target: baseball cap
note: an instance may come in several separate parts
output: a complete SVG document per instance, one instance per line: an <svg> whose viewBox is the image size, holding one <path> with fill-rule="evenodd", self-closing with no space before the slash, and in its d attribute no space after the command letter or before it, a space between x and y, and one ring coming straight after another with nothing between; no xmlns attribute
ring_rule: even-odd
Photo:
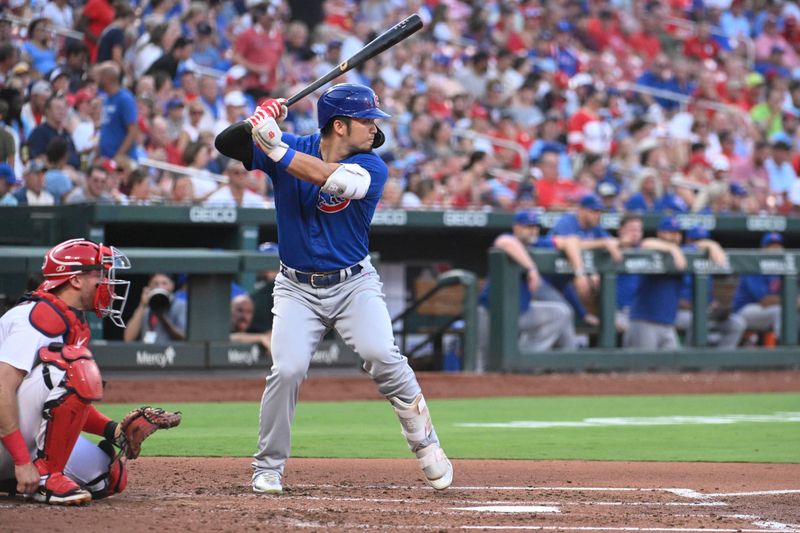
<svg viewBox="0 0 800 533"><path fill-rule="evenodd" d="M592 194L587 194L582 197L579 202L579 207L592 210L600 211L604 210L604 206L601 201L596 195Z"/></svg>
<svg viewBox="0 0 800 533"><path fill-rule="evenodd" d="M61 76L68 76L68 73L60 67L55 67L51 72L49 76L49 79L50 83L54 82L55 80Z"/></svg>
<svg viewBox="0 0 800 533"><path fill-rule="evenodd" d="M656 230L661 231L680 232L681 228L680 224L677 218L669 216L661 219Z"/></svg>
<svg viewBox="0 0 800 533"><path fill-rule="evenodd" d="M599 196L604 197L611 197L619 195L619 186L615 182L607 180L603 180L597 183L596 192Z"/></svg>
<svg viewBox="0 0 800 533"><path fill-rule="evenodd" d="M41 172L46 170L45 164L40 161L36 159L32 159L28 164L25 170L26 174L37 172Z"/></svg>
<svg viewBox="0 0 800 533"><path fill-rule="evenodd" d="M48 97L52 95L52 89L48 81L42 80L37 80L32 86L30 92L31 95L43 95Z"/></svg>
<svg viewBox="0 0 800 533"><path fill-rule="evenodd" d="M248 104L244 95L241 91L232 91L225 95L224 99L224 103L226 106L237 107L242 107Z"/></svg>
<svg viewBox="0 0 800 533"><path fill-rule="evenodd" d="M184 107L185 105L184 103L181 99L177 98L173 98L168 101L166 106L167 110Z"/></svg>
<svg viewBox="0 0 800 533"><path fill-rule="evenodd" d="M13 169L6 163L0 163L0 179L5 181L10 185L12 185L17 181Z"/></svg>
<svg viewBox="0 0 800 533"><path fill-rule="evenodd" d="M778 244L783 244L783 238L781 234L776 232L770 232L764 234L761 239L760 244L761 247L765 247L771 244L777 243Z"/></svg>
<svg viewBox="0 0 800 533"><path fill-rule="evenodd" d="M556 30L559 32L569 32L573 30L572 25L569 21L565 20L560 20L556 25Z"/></svg>
<svg viewBox="0 0 800 533"><path fill-rule="evenodd" d="M705 227L701 226L695 226L687 230L686 234L686 238L692 240L698 240L707 239L710 237L710 233Z"/></svg>
<svg viewBox="0 0 800 533"><path fill-rule="evenodd" d="M787 149L791 149L792 141L788 134L782 131L780 131L772 135L770 139L771 144L774 148Z"/></svg>
<svg viewBox="0 0 800 533"><path fill-rule="evenodd" d="M537 213L532 210L522 210L517 212L514 217L513 224L517 225L534 226L539 226L540 222Z"/></svg>
<svg viewBox="0 0 800 533"><path fill-rule="evenodd" d="M107 172L112 173L118 170L119 168L118 164L112 159L105 159L102 163L101 165Z"/></svg>
<svg viewBox="0 0 800 533"><path fill-rule="evenodd" d="M85 89L81 89L72 95L67 97L72 106L76 107L92 98L92 94L89 90Z"/></svg>

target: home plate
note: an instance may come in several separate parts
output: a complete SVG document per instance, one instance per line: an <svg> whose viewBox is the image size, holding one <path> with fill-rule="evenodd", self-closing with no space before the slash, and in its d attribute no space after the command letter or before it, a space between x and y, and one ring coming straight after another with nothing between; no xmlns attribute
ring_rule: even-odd
<svg viewBox="0 0 800 533"><path fill-rule="evenodd" d="M510 513L560 513L559 508L554 506L518 505L492 505L490 506L484 506L466 507L452 508L455 510L485 512Z"/></svg>

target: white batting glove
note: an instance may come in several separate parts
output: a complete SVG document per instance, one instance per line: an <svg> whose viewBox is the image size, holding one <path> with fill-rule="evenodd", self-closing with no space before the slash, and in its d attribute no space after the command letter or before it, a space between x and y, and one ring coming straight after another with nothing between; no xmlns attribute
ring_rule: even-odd
<svg viewBox="0 0 800 533"><path fill-rule="evenodd" d="M282 141L282 131L273 117L266 117L256 126L251 131L252 138L258 147L271 159L276 162L280 160L285 155L288 150L288 145Z"/></svg>

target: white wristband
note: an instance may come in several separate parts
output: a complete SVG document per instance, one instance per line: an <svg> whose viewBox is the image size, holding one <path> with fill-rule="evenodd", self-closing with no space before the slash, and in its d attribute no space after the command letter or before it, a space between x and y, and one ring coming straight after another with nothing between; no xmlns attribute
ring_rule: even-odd
<svg viewBox="0 0 800 533"><path fill-rule="evenodd" d="M272 149L268 152L266 154L270 159L276 162L280 161L287 152L289 148L285 143L282 143Z"/></svg>

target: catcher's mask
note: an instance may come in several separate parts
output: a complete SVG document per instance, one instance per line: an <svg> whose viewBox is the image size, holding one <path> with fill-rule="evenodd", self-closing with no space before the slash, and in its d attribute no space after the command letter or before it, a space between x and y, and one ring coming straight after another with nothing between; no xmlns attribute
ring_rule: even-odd
<svg viewBox="0 0 800 533"><path fill-rule="evenodd" d="M107 317L118 327L125 328L122 315L127 299L130 281L115 278L117 269L124 270L130 268L130 262L126 256L116 248L102 245L85 239L71 239L55 246L46 253L42 267L42 273L45 279L36 290L51 291L62 285L70 279L85 272L96 270L100 272L100 279L95 290L93 305L94 312L101 318Z"/></svg>

